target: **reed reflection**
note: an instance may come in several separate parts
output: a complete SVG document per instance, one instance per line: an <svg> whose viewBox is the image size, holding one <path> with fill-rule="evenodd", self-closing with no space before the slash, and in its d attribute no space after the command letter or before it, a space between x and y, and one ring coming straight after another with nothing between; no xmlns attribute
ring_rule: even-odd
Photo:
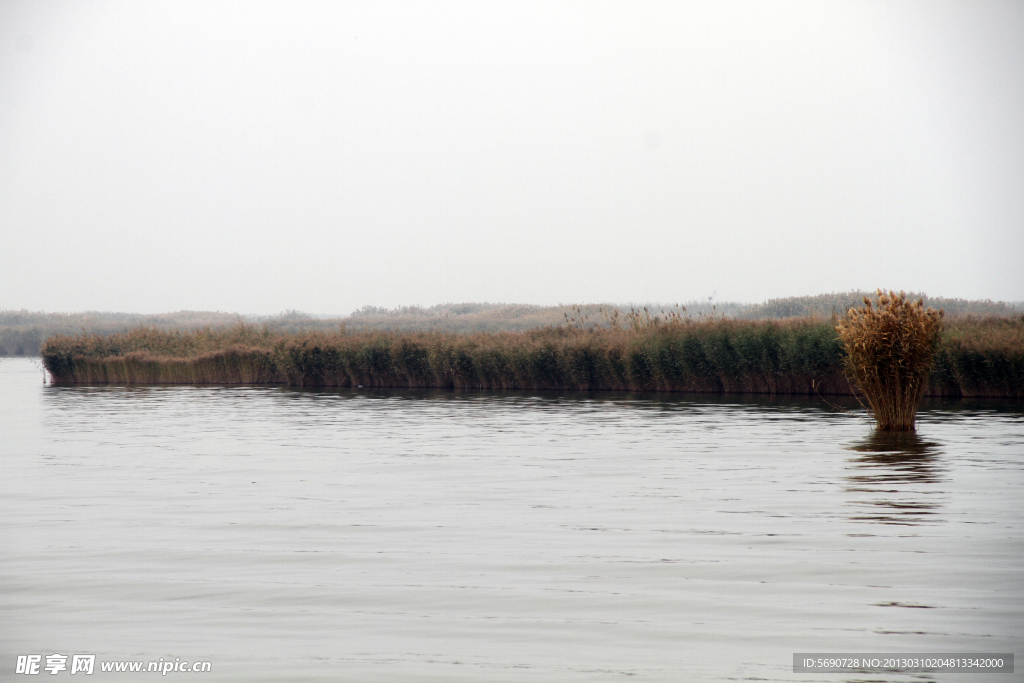
<svg viewBox="0 0 1024 683"><path fill-rule="evenodd" d="M848 447L859 455L849 461L851 467L846 491L852 494L851 503L864 512L853 516L851 520L903 525L917 525L944 521L938 515L942 505L941 497L944 492L938 485L944 481L940 444L922 439L914 432L895 432L873 431L868 437Z"/></svg>

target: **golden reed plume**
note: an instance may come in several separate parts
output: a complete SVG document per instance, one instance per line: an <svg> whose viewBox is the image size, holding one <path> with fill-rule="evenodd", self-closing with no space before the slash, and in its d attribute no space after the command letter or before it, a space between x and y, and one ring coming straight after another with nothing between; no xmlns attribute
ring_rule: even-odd
<svg viewBox="0 0 1024 683"><path fill-rule="evenodd" d="M877 291L877 306L868 297L864 297L865 307L850 309L836 327L845 349L845 368L849 377L859 388L867 399L878 429L888 431L914 431L918 404L925 390L941 337L943 311L924 307L923 300L908 301L904 293Z"/></svg>

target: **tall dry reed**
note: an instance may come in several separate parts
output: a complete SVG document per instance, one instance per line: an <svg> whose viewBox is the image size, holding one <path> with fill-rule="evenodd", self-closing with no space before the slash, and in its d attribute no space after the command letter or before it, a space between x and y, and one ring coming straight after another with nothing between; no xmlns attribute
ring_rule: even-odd
<svg viewBox="0 0 1024 683"><path fill-rule="evenodd" d="M879 429L885 431L914 431L918 404L928 385L928 378L941 340L943 311L924 307L923 300L909 301L904 293L877 291L877 306L866 296L863 308L851 308L836 327L845 349L845 368L850 378L864 394Z"/></svg>
<svg viewBox="0 0 1024 683"><path fill-rule="evenodd" d="M43 362L56 383L279 383L304 386L425 387L472 389L550 389L802 394L850 394L853 390L843 368L844 352L834 324L826 320L751 321L647 315L643 310L595 322L580 316L564 326L517 332L484 333L368 331L346 329L292 333L253 326L181 332L142 328L111 335L59 335L48 338L42 351ZM988 317L948 319L925 395L1024 398L1024 318Z"/></svg>

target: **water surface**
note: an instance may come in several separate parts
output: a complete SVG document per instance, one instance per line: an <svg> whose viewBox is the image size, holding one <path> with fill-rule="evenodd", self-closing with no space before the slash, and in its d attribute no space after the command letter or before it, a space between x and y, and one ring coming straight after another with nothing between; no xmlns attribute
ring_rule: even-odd
<svg viewBox="0 0 1024 683"><path fill-rule="evenodd" d="M99 660L178 658L213 662L203 681L650 681L981 680L975 675L794 675L792 652L1024 652L1024 404L933 400L923 407L917 436L877 437L860 411L843 412L819 400L651 395L501 394L400 391L315 391L276 387L46 387L36 360L0 360L0 656L5 680L18 653L95 653ZM1009 675L987 675L984 680L1020 680Z"/></svg>

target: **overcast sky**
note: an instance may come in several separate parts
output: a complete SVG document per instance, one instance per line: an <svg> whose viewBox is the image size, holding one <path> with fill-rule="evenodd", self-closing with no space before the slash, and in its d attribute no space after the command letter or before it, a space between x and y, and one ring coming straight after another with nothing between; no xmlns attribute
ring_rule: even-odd
<svg viewBox="0 0 1024 683"><path fill-rule="evenodd" d="M328 315L362 307L473 301L539 303L682 301L701 298L755 302L774 297L884 287L955 297L1024 300L1024 1L900 2L524 2L245 2L0 2L0 309L162 311L195 309L267 314L293 309Z"/></svg>

